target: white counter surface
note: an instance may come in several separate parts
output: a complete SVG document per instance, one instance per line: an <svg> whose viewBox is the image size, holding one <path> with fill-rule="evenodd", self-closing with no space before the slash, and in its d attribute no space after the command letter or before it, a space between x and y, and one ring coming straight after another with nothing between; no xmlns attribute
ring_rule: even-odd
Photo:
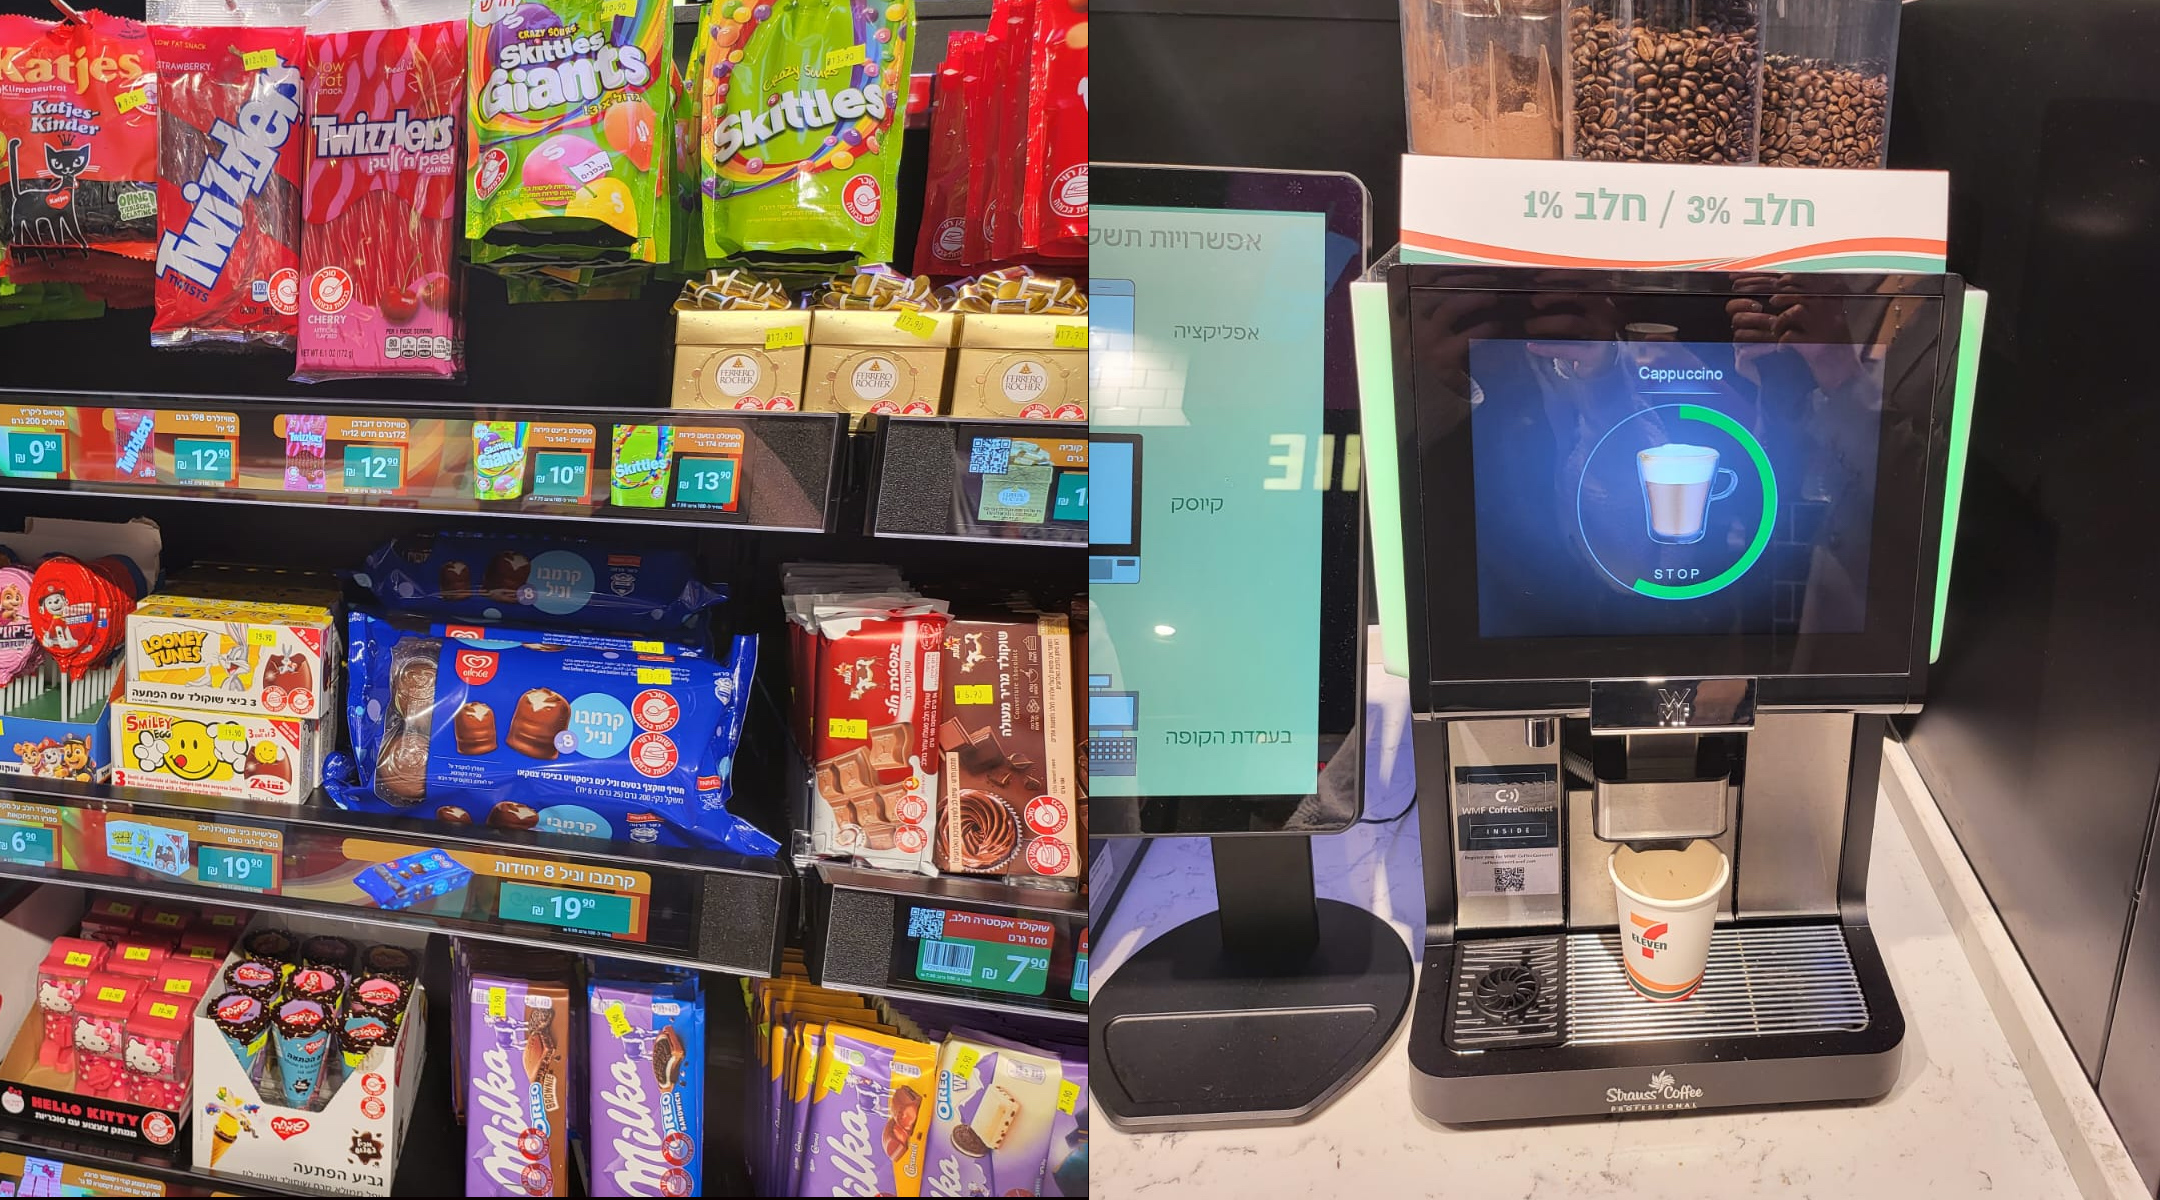
<svg viewBox="0 0 2160 1200"><path fill-rule="evenodd" d="M1419 1117L1409 1102L1405 1026L1365 1079L1314 1118L1294 1127L1127 1136L1092 1116L1092 1188L1097 1197L1443 1197L1449 1200L1509 1200L1516 1197L1640 1197L1646 1200L1717 1200L1761 1196L1855 1200L1870 1198L2072 1197L2078 1193L2057 1145L1892 806L1879 802L1869 889L1870 919L1908 1023L1901 1074L1891 1095L1872 1104L1474 1128L1446 1128ZM1321 894L1365 905L1389 917L1417 957L1422 903L1415 812L1400 820L1313 841ZM1181 839L1155 842L1113 920L1097 932L1096 978L1107 978L1138 945L1215 906L1206 843ZM1372 711L1384 745L1371 755L1367 812L1382 819L1400 811L1409 791L1407 759L1386 727L1390 697L1378 682Z"/></svg>

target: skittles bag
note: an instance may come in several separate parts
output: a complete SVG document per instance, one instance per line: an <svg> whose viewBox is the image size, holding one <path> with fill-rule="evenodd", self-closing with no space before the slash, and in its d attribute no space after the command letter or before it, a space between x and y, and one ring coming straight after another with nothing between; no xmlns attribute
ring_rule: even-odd
<svg viewBox="0 0 2160 1200"><path fill-rule="evenodd" d="M893 251L897 180L915 20L914 0L712 0L701 76L694 82L701 96L700 163L706 252L714 259L818 258L837 265L890 262Z"/></svg>
<svg viewBox="0 0 2160 1200"><path fill-rule="evenodd" d="M667 141L661 114L669 111L671 6L663 0L517 0L473 0L469 37L469 96L466 237L496 247L578 246L626 250L633 261L663 262L669 249L662 215L654 210L666 191Z"/></svg>

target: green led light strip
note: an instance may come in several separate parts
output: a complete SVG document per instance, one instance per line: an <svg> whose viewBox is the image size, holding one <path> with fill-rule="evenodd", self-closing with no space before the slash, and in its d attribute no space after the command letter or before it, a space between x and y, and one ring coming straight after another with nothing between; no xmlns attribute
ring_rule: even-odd
<svg viewBox="0 0 2160 1200"><path fill-rule="evenodd" d="M1949 437L1947 474L1929 657L1930 664L1938 660L1941 652L1952 566L1969 450L1973 406L1988 297L1986 291L1969 287L1965 288Z"/></svg>
<svg viewBox="0 0 2160 1200"><path fill-rule="evenodd" d="M1778 491L1774 474L1764 449L1748 430L1726 414L1700 405L1685 404L1676 406L1679 419L1700 421L1718 428L1738 441L1755 465L1763 484L1763 514L1753 541L1745 552L1732 566L1713 578L1689 585L1665 585L1639 579L1632 585L1634 591L1655 598L1673 600L1697 598L1717 592L1734 582L1756 563L1766 548L1773 534L1777 512Z"/></svg>
<svg viewBox="0 0 2160 1200"><path fill-rule="evenodd" d="M1363 442L1367 516L1373 547L1373 566L1384 667L1391 674L1406 678L1409 673L1406 632L1405 574L1393 363L1393 345L1386 283L1362 280L1351 285L1353 332Z"/></svg>

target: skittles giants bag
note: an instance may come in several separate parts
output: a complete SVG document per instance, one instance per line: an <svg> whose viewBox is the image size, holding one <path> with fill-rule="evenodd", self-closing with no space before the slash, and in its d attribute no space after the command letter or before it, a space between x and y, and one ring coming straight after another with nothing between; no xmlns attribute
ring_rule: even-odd
<svg viewBox="0 0 2160 1200"><path fill-rule="evenodd" d="M840 0L713 0L702 74L695 82L701 96L700 156L706 250L713 259L815 258L840 265L889 262L893 252L897 176L915 21L914 0Z"/></svg>
<svg viewBox="0 0 2160 1200"><path fill-rule="evenodd" d="M671 6L663 0L473 0L469 37L469 90L466 237L496 247L578 246L627 250L630 260L647 263L663 261L669 248L662 215L654 210L666 191L668 147L662 115L669 111Z"/></svg>

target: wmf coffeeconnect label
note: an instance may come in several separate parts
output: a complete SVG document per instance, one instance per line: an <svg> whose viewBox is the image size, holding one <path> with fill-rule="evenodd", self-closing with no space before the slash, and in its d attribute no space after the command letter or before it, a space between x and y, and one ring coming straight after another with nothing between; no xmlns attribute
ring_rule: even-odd
<svg viewBox="0 0 2160 1200"><path fill-rule="evenodd" d="M1464 895L1558 895L1561 889L1559 785L1556 767L1465 767L1456 769L1458 887Z"/></svg>

